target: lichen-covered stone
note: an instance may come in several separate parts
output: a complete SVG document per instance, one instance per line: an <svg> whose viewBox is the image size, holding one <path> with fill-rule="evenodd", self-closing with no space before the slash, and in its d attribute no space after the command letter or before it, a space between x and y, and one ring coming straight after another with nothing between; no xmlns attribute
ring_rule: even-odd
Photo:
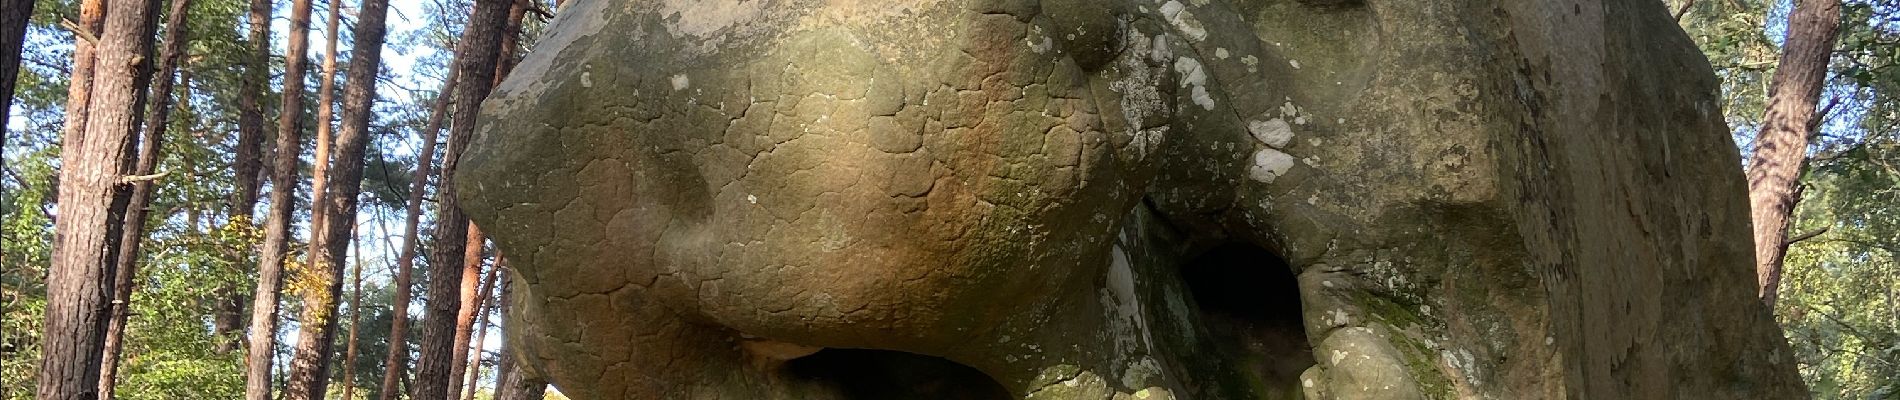
<svg viewBox="0 0 1900 400"><path fill-rule="evenodd" d="M508 255L519 286L507 330L532 368L575 399L1032 398L1036 399L1799 398L1805 394L1772 319L1753 298L1748 226L1736 152L1714 102L1717 87L1707 64L1656 0L1500 1L1422 0L570 0L545 37L483 107L483 122L457 181L468 211Z"/></svg>

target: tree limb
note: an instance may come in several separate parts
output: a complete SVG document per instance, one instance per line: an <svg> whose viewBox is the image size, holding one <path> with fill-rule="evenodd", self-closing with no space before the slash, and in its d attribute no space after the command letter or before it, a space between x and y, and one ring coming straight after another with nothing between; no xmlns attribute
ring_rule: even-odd
<svg viewBox="0 0 1900 400"><path fill-rule="evenodd" d="M1792 245L1802 241L1809 240L1824 234L1830 231L1832 227L1823 227L1812 231L1793 236L1786 240L1784 245Z"/></svg>
<svg viewBox="0 0 1900 400"><path fill-rule="evenodd" d="M171 173L168 171L149 175L129 175L121 177L119 181L120 184L131 184L157 180L167 176Z"/></svg>
<svg viewBox="0 0 1900 400"><path fill-rule="evenodd" d="M1695 0L1688 0L1675 12L1674 17L1674 21L1680 22L1682 19L1690 10L1695 3Z"/></svg>
<svg viewBox="0 0 1900 400"><path fill-rule="evenodd" d="M69 19L61 19L59 25L74 33L79 38L97 46L100 40L92 33L82 28L76 23Z"/></svg>

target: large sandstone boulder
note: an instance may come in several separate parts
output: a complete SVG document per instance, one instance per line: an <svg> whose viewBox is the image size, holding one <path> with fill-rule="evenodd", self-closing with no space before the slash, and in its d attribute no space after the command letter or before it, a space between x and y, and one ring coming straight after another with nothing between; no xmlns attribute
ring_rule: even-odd
<svg viewBox="0 0 1900 400"><path fill-rule="evenodd" d="M484 106L484 121L457 181L469 213L493 236L519 274L509 333L533 368L575 399L1446 399L1777 399L1805 397L1787 347L1766 310L1754 300L1744 186L1708 65L1656 0L571 0L545 38Z"/></svg>

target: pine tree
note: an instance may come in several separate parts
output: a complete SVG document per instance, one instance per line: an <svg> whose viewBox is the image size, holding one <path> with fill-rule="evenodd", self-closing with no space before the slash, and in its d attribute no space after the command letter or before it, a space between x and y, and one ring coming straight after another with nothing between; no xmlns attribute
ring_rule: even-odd
<svg viewBox="0 0 1900 400"><path fill-rule="evenodd" d="M84 102L68 111L67 130L63 138L59 193L60 213L56 221L54 251L46 287L47 299L45 326L37 390L42 400L97 399L110 299L126 204L131 198L126 179L134 166L128 161L137 144L134 138L140 127L150 71L157 2L148 0L115 0L101 8L96 0L82 5L82 10L103 21L98 35L81 35L80 42L85 51L76 51L72 93L79 93ZM88 79L78 79L79 65L90 71Z"/></svg>
<svg viewBox="0 0 1900 400"><path fill-rule="evenodd" d="M300 176L303 98L307 65L306 57L311 9L310 0L293 0L289 22L288 42L286 46L284 85L278 122L277 150L273 157L271 205L267 218L264 243L259 257L257 281L253 295L246 391L247 400L270 400L272 388L272 367L278 321L278 301L282 293L283 275L290 239L290 230Z"/></svg>
<svg viewBox="0 0 1900 400"><path fill-rule="evenodd" d="M363 3L354 35L351 66L344 94L343 124L337 138L336 152L323 179L338 183L323 186L326 192L315 205L313 228L310 269L323 284L319 293L307 298L304 322L292 367L290 385L285 399L300 400L324 398L338 325L337 312L341 294L342 270L354 232L354 223L365 166L370 121L376 96L376 82L381 64L380 54L384 43L387 4L386 0L368 0Z"/></svg>
<svg viewBox="0 0 1900 400"><path fill-rule="evenodd" d="M1807 155L1812 123L1839 31L1841 12L1841 0L1797 0L1788 22L1788 33L1771 87L1767 109L1746 171L1750 195L1761 300L1772 309L1777 299L1787 247L1790 214L1799 198L1797 189Z"/></svg>
<svg viewBox="0 0 1900 400"><path fill-rule="evenodd" d="M465 52L456 66L461 79L454 91L454 102L461 110L454 114L442 168L434 239L436 243L430 262L432 270L427 313L425 317L413 399L447 399L453 390L451 370L460 360L453 358L456 315L461 306L457 290L462 277L455 272L463 263L468 220L456 200L454 176L462 152L466 148L474 130L479 106L492 87L502 30L511 1L505 0L476 0L462 37Z"/></svg>
<svg viewBox="0 0 1900 400"><path fill-rule="evenodd" d="M269 21L272 15L271 0L251 0L247 16L248 32L246 42L249 51L238 95L238 141L233 160L234 192L230 200L229 223L234 230L249 232L256 226L253 218L262 182L262 146L264 138L264 99L268 84L270 53ZM215 333L228 339L219 343L218 352L225 353L237 350L239 331L245 328L245 310L250 298L238 287L226 286L219 289L223 298L213 322ZM252 266L248 251L235 251L228 255L230 265Z"/></svg>
<svg viewBox="0 0 1900 400"><path fill-rule="evenodd" d="M115 276L109 323L102 355L101 377L98 384L101 399L113 399L120 354L123 347L125 326L130 313L131 297L134 290L142 244L144 240L150 205L155 188L152 180L163 176L154 174L163 146L173 107L174 78L188 37L187 16L191 0L172 0L166 26L165 47L159 59L158 76L150 94L154 101L140 140L140 148L134 172L137 182L132 183L131 197L125 211L120 242L121 250L114 261Z"/></svg>

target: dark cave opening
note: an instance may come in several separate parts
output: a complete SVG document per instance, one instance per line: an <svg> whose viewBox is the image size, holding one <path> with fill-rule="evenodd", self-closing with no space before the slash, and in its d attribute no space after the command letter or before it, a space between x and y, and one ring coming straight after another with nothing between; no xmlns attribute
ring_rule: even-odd
<svg viewBox="0 0 1900 400"><path fill-rule="evenodd" d="M1229 243L1210 249L1183 266L1180 272L1191 293L1202 324L1222 354L1226 355L1251 379L1257 379L1260 387L1269 388L1268 398L1273 398L1287 390L1298 391L1300 374L1315 363L1303 323L1303 309L1296 276L1285 259L1261 247L1244 243Z"/></svg>
<svg viewBox="0 0 1900 400"><path fill-rule="evenodd" d="M898 351L859 349L843 349L827 348L811 355L791 360L784 365L791 376L833 385L849 399L862 400L904 399L927 400L1006 400L1014 397L1002 385L977 369L941 358Z"/></svg>

